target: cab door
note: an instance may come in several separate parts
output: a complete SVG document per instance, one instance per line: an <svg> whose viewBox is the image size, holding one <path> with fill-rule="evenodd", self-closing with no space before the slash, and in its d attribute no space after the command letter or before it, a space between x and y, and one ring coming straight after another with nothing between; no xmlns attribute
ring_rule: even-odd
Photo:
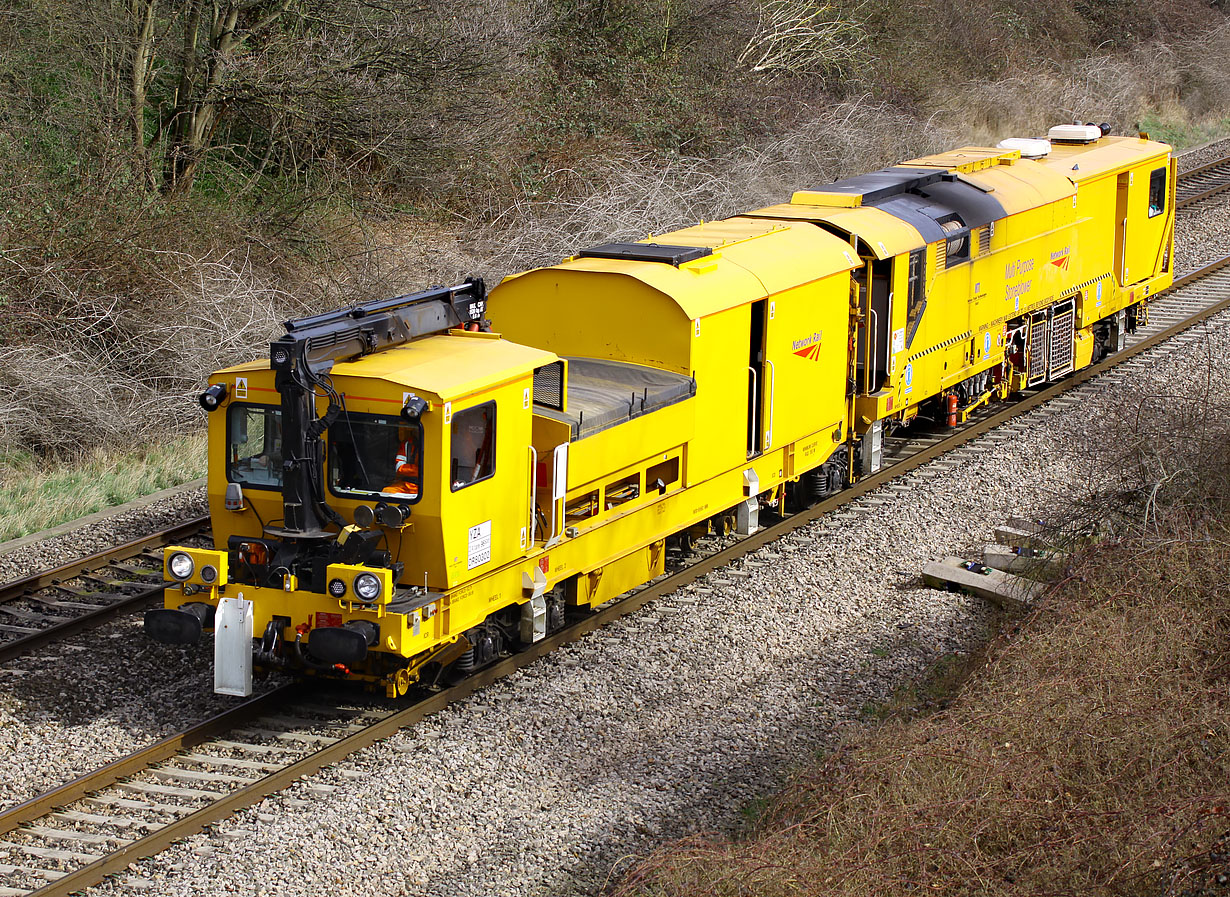
<svg viewBox="0 0 1230 897"><path fill-rule="evenodd" d="M1115 227L1114 269L1121 285L1126 286L1151 278L1162 271L1164 256L1174 215L1173 202L1174 172L1167 159L1162 158L1138 169L1119 174L1117 181Z"/></svg>

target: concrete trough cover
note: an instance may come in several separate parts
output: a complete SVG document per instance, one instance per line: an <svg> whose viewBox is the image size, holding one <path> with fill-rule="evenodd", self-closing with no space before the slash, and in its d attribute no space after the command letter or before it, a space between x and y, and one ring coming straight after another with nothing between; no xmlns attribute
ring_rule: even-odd
<svg viewBox="0 0 1230 897"><path fill-rule="evenodd" d="M987 544L983 551L983 564L1004 572L1026 575L1032 578L1048 579L1062 572L1068 558L1066 553L1044 549L1016 548L1000 544Z"/></svg>
<svg viewBox="0 0 1230 897"><path fill-rule="evenodd" d="M1052 542L1043 525L1039 522L1026 519L1013 517L1008 519L1004 524L995 528L993 534L998 543L1014 548L1043 549L1053 548Z"/></svg>
<svg viewBox="0 0 1230 897"><path fill-rule="evenodd" d="M1044 584L992 568L980 562L973 562L954 557L947 557L942 561L930 561L923 568L922 575L925 583L933 588L955 589L976 595L1011 609L1030 609L1045 588Z"/></svg>

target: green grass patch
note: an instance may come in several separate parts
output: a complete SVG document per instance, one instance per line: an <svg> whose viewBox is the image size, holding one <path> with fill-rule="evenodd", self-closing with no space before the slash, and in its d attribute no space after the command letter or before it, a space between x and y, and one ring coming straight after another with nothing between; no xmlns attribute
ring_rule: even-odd
<svg viewBox="0 0 1230 897"><path fill-rule="evenodd" d="M206 467L206 440L201 433L127 454L117 454L99 450L73 463L50 465L21 450L0 453L0 542L17 538L196 479L204 475Z"/></svg>
<svg viewBox="0 0 1230 897"><path fill-rule="evenodd" d="M1142 118L1140 128L1153 139L1169 144L1179 151L1203 145L1216 140L1230 136L1230 117L1216 117L1194 122L1183 115L1152 112Z"/></svg>

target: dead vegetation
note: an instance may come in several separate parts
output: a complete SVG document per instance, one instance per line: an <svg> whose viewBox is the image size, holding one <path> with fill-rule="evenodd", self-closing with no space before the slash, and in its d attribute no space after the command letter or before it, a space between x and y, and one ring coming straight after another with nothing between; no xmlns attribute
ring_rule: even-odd
<svg viewBox="0 0 1230 897"><path fill-rule="evenodd" d="M1227 383L1217 362L1228 342L1224 331L1207 334L1205 375L1163 389L1173 358L1161 358L1139 377L1140 389L1107 395L1087 423L1087 475L1099 491L1076 498L1065 518L1070 533L1098 522L1104 535L1085 546L1039 610L1011 624L988 650L986 663L940 702L947 709L919 716L909 703L794 778L744 838L693 838L642 861L614 890L619 895L711 897L745 895L979 894L1200 895L1222 893L1230 872L1230 633L1230 470Z"/></svg>
<svg viewBox="0 0 1230 897"><path fill-rule="evenodd" d="M1213 114L1230 90L1225 17L1194 0L1122 0L1108 25L1089 4L916 0L832 3L809 0L469 0L465 3L170 3L154 0L68 10L47 0L26 0L0 16L0 336L0 452L31 452L54 463L103 442L120 450L198 425L192 397L209 369L260 355L282 320L301 310L393 294L478 273L494 282L509 271L556 260L592 242L645 235L785 199L790 191L957 143L1037 130L1062 117L1094 118L1130 132L1150 109L1182 122ZM210 15L237 23L226 46L209 26ZM1200 46L1181 29L1192 22L1206 26Z"/></svg>

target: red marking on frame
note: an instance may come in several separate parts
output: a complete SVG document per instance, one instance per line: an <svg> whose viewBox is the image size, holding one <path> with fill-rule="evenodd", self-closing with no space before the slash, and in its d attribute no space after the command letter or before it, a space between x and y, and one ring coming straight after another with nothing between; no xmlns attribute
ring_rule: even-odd
<svg viewBox="0 0 1230 897"><path fill-rule="evenodd" d="M341 613L330 613L318 612L316 615L316 628L341 627L343 622Z"/></svg>

